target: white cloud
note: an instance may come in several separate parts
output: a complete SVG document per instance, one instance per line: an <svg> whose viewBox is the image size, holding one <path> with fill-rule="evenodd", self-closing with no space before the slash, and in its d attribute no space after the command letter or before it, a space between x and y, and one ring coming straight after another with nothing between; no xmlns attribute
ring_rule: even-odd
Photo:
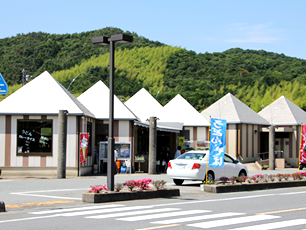
<svg viewBox="0 0 306 230"><path fill-rule="evenodd" d="M228 35L226 40L225 38L225 42L232 43L271 43L277 40L278 40L282 39L278 36L282 31L281 30L277 30L272 28L272 24L265 24L249 25L245 23L235 23L237 24L232 24L227 26L226 30Z"/></svg>

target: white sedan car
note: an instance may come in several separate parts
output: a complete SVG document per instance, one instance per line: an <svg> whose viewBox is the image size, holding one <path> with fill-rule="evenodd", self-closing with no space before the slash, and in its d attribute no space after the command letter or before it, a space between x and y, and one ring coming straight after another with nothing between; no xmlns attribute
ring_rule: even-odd
<svg viewBox="0 0 306 230"><path fill-rule="evenodd" d="M206 181L206 176L207 158L210 152L206 150L193 150L195 151L190 151L183 154L176 159L168 161L167 176L172 179L176 185L180 185L186 180ZM224 159L224 168L214 167L208 167L207 181L212 181L221 177L225 177L230 178L234 176L247 176L248 172L247 167L227 154L225 154Z"/></svg>

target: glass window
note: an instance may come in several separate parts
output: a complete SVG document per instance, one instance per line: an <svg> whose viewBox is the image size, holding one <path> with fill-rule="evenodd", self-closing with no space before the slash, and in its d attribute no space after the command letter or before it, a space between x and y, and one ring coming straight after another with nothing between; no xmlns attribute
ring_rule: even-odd
<svg viewBox="0 0 306 230"><path fill-rule="evenodd" d="M207 154L203 153L189 152L188 152L186 153L185 153L177 158L178 159L185 159L189 160L187 159L194 160L202 160L205 156Z"/></svg>
<svg viewBox="0 0 306 230"><path fill-rule="evenodd" d="M184 137L186 141L187 140L190 140L190 130L182 130L180 133L180 137Z"/></svg>
<svg viewBox="0 0 306 230"><path fill-rule="evenodd" d="M230 157L226 155L224 155L224 162L233 163L234 163L234 160Z"/></svg>
<svg viewBox="0 0 306 230"><path fill-rule="evenodd" d="M27 155L38 156L42 155L45 156L52 156L52 120L17 120L17 155Z"/></svg>

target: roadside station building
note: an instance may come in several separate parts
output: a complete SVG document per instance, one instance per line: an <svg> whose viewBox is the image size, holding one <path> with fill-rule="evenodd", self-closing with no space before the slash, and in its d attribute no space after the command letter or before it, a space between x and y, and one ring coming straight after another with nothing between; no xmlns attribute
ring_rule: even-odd
<svg viewBox="0 0 306 230"><path fill-rule="evenodd" d="M128 108L135 113L139 120L135 122L135 159L137 163L135 167L136 171L142 171L147 172L148 168L149 140L149 123L150 117L155 117L157 120L157 157L163 146L166 148L168 147L170 152L170 159L172 159L177 148L178 142L178 137L180 133L183 128L183 123L170 120L166 120L162 119L163 107L146 89L142 88L128 100L124 103Z"/></svg>
<svg viewBox="0 0 306 230"><path fill-rule="evenodd" d="M223 119L227 120L226 143L226 152L234 158L238 159L244 162L253 162L258 160L258 154L260 151L261 142L260 141L260 132L261 128L266 127L270 125L268 121L262 117L230 93L229 93L200 113L207 119L214 118Z"/></svg>
<svg viewBox="0 0 306 230"><path fill-rule="evenodd" d="M107 149L109 117L109 88L100 80L77 98L85 107L91 111L95 118L92 122L84 122L85 127L84 130L88 129L89 124L92 129L92 134L90 137L93 143L92 149L96 149L98 156L95 157L91 164L98 164L99 172L104 172L105 174L107 170L106 166L107 160ZM114 95L114 129L115 149L117 149L119 154L118 159L123 162L128 162L129 166L134 164L133 159L134 152L135 130L134 122L138 120L134 113Z"/></svg>
<svg viewBox="0 0 306 230"><path fill-rule="evenodd" d="M164 106L162 115L161 116L161 120L167 121L182 122L183 124L183 129L180 133L180 137L184 137L184 148L188 148L198 149L203 148L204 143L208 140L208 136L209 126L210 126L209 121L204 118L196 109L179 94L170 101Z"/></svg>
<svg viewBox="0 0 306 230"><path fill-rule="evenodd" d="M275 142L276 158L282 166L280 167L285 167L285 164L295 167L298 167L299 151L301 131L301 125L306 123L306 112L285 97L281 96L261 111L258 114L270 123L270 124L275 126ZM260 130L261 136L261 142L264 143L263 147L268 145L269 134L269 130L263 126ZM268 151L267 146L265 149L261 149L262 154ZM267 158L266 154L261 157ZM285 161L280 161L283 159Z"/></svg>
<svg viewBox="0 0 306 230"><path fill-rule="evenodd" d="M52 77L49 73L45 71L34 79L0 102L0 167L4 175L56 175L57 171L58 155L58 116L59 110L67 110L69 114L67 118L67 151L66 164L67 166L66 175L83 175L88 173L85 168L80 168L78 163L79 155L79 134L85 131L85 122L93 122L95 118L93 114L76 99L71 93ZM88 163L92 160L91 156L88 156Z"/></svg>
<svg viewBox="0 0 306 230"><path fill-rule="evenodd" d="M149 121L150 117L157 117L157 155L162 147L169 147L171 160L178 146L179 137L185 137L185 144L194 149L198 149L200 144L208 140L209 122L210 118L218 118L227 120L226 152L235 158L248 162L253 162L259 159L260 154L268 151L268 127L272 124L276 126L276 149L280 151L277 156L283 158L292 166L297 167L298 162L300 127L301 123L306 124L306 113L286 98L282 97L269 105L258 114L231 94L226 95L206 109L200 114L179 94L163 107L147 90L141 89L126 102L122 103L116 96L114 100L114 127L115 149L118 149L121 162L130 165L130 172L148 172ZM94 165L99 165L98 172L106 172L105 167L107 160L107 147L109 112L109 88L100 80L77 98L76 98L46 71L0 102L0 166L3 175L57 175L58 141L58 116L59 110L68 110L67 128L66 176L88 175L94 171ZM80 163L80 136L83 132L89 134L88 156L85 163Z"/></svg>

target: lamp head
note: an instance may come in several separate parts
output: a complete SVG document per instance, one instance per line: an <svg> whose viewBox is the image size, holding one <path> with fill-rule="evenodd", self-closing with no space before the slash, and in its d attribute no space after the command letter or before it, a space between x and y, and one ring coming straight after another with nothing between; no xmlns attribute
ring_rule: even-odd
<svg viewBox="0 0 306 230"><path fill-rule="evenodd" d="M111 35L110 39L108 40L110 41L118 43L129 43L133 42L133 36L128 35L124 34L117 34L115 35Z"/></svg>
<svg viewBox="0 0 306 230"><path fill-rule="evenodd" d="M98 45L108 45L109 43L109 38L104 36L100 36L98 37L93 37L92 39L92 43Z"/></svg>

